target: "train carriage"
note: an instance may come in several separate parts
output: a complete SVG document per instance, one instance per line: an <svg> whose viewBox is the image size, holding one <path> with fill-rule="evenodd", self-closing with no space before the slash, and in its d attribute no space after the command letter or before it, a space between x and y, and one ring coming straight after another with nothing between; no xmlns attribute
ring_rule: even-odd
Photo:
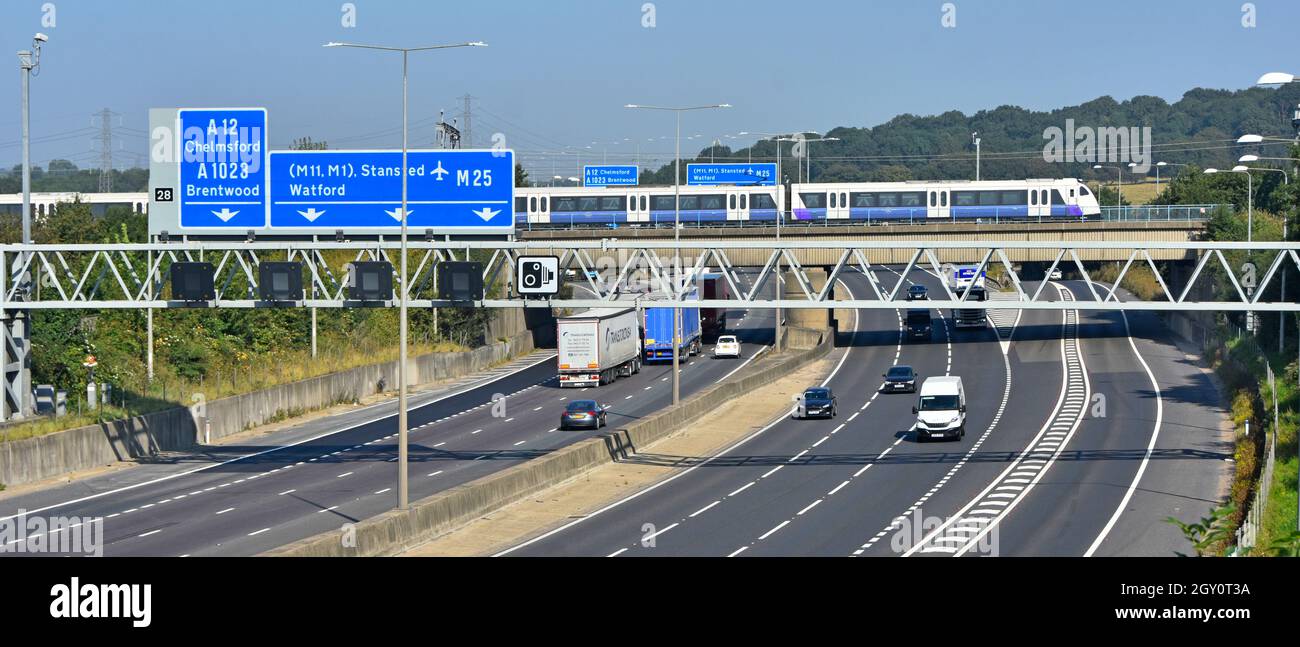
<svg viewBox="0 0 1300 647"><path fill-rule="evenodd" d="M988 221L1057 219L1080 220L1099 217L1100 209L1096 198L1083 183L1075 179L1032 179L1003 181L917 181L886 183L846 183L794 184L791 189L792 208L788 218L793 221L840 221L872 223L900 223L949 222L967 220Z"/></svg>

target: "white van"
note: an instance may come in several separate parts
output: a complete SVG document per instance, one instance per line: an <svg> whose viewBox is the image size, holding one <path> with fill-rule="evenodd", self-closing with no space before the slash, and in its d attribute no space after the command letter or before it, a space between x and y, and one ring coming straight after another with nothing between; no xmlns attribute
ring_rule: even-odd
<svg viewBox="0 0 1300 647"><path fill-rule="evenodd" d="M961 378L956 376L937 376L927 378L921 386L917 404L912 410L917 417L915 428L917 442L923 442L930 438L949 438L959 439L964 436L967 405Z"/></svg>

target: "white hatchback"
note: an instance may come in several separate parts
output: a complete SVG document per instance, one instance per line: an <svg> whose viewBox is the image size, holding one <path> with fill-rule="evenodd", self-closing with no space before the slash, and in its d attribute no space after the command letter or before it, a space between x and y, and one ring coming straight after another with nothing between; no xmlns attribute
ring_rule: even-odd
<svg viewBox="0 0 1300 647"><path fill-rule="evenodd" d="M715 359L725 357L736 358L740 358L740 344L737 338L731 335L725 335L719 337L713 351L713 356Z"/></svg>

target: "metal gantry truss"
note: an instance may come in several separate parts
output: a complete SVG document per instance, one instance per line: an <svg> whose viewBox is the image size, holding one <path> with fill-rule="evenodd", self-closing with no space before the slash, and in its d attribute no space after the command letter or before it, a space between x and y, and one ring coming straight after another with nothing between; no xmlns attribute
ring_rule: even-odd
<svg viewBox="0 0 1300 647"><path fill-rule="evenodd" d="M984 270L999 266L1009 281L1009 291L996 301L968 301L969 293L957 294L942 280L944 295L925 304L929 307L1119 310L1300 311L1297 299L1265 301L1268 290L1285 264L1300 268L1300 245L1293 243L1194 242L1188 243L1009 241L1005 242L739 241L734 240L644 241L610 239L579 241L411 241L408 246L410 277L394 276L395 291L405 289L410 307L473 306L495 308L586 308L640 300L664 306L681 305L739 308L825 308L896 309L909 305L901 293L909 273L916 269L943 277L946 265L965 262ZM8 314L41 309L246 308L291 306L337 308L363 305L346 299L347 263L365 260L388 261L399 268L398 242L190 242L181 243L41 245L0 245L0 309ZM555 255L583 293L551 298L522 298L512 294L516 259L532 255ZM480 260L484 267L485 299L471 304L438 300L433 286L437 263L450 260ZM1090 296L1068 304L1043 298L1043 282L1027 291L1013 258L1051 258L1046 270L1067 269L1081 280ZM304 266L305 299L288 304L259 300L257 265L264 261L300 261ZM216 300L200 303L173 300L167 280L170 264L180 261L207 261L213 263ZM1136 264L1150 267L1162 291L1156 300L1120 299L1115 288ZM1126 258L1114 285L1093 281L1083 261L1101 255L1117 260ZM705 272L719 273L730 289L731 298L697 300L691 292ZM1152 256L1157 249L1162 259L1183 258L1191 276L1179 286L1170 281ZM848 300L837 299L832 286L851 276L861 277L871 291ZM1193 289L1211 273L1227 297L1205 297L1206 291ZM789 284L779 300L766 288L779 266ZM1247 256L1266 269L1261 276L1240 266ZM743 263L732 262L740 253L750 260Z"/></svg>
<svg viewBox="0 0 1300 647"><path fill-rule="evenodd" d="M638 242L610 239L575 242L408 242L409 278L394 276L395 290L404 290L413 309L461 305L491 308L591 308L629 300L653 301L657 305L741 308L829 308L906 308L901 293L908 273L919 269L943 277L946 265L965 260L983 270L1001 267L1012 291L996 301L967 301L968 293L957 294L943 281L944 295L925 304L933 308L1112 309L1119 311L1300 311L1296 299L1262 301L1284 264L1300 267L1300 243L936 242L868 242L708 240ZM209 308L284 307L258 298L257 265L264 261L301 261L307 298L288 305L317 308L346 308L361 304L346 299L347 262L378 259L399 266L399 243L383 242L207 242L120 244L41 244L0 246L0 306L7 313L42 309ZM515 297L512 290L517 256L559 256L561 268L574 270L570 279L588 294L543 299ZM1028 292L1012 257L1052 256L1048 269L1074 270L1091 296L1068 304L1043 298L1044 281ZM469 304L438 300L432 285L436 265L447 260L477 260L483 263L486 299ZM216 299L199 303L169 299L168 268L176 261L212 261ZM1135 265L1148 265L1160 285L1162 299L1119 299L1115 288ZM1101 251L1114 259L1127 258L1114 284L1094 282L1083 261ZM1151 254L1154 249L1183 256L1192 272L1182 286L1173 287ZM696 300L690 292L705 272L721 274L732 298ZM871 293L837 301L831 286L853 274L863 278ZM1216 274L1223 296L1206 298L1193 288L1209 274ZM790 284L778 300L765 288L779 266ZM1248 256L1267 268L1261 277L1239 265ZM749 262L732 262L742 252Z"/></svg>

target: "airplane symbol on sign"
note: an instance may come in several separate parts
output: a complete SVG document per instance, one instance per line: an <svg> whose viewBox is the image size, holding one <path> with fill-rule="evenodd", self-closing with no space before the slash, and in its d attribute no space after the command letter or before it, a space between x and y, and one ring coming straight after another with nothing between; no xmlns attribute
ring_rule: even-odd
<svg viewBox="0 0 1300 647"><path fill-rule="evenodd" d="M444 169L442 165L440 160L438 160L436 168L432 172L436 177L436 181L442 181L444 175L450 174L450 172Z"/></svg>
<svg viewBox="0 0 1300 647"><path fill-rule="evenodd" d="M385 209L385 213L400 222L402 219L402 209L399 207L390 211ZM409 217L415 210L406 210L406 215L409 219Z"/></svg>
<svg viewBox="0 0 1300 647"><path fill-rule="evenodd" d="M240 212L238 211L231 211L228 207L224 207L221 211L212 211L212 213L224 222L227 222Z"/></svg>
<svg viewBox="0 0 1300 647"><path fill-rule="evenodd" d="M305 211L299 211L297 212L310 222L314 222L316 219L325 214L324 210L318 211L313 207Z"/></svg>

